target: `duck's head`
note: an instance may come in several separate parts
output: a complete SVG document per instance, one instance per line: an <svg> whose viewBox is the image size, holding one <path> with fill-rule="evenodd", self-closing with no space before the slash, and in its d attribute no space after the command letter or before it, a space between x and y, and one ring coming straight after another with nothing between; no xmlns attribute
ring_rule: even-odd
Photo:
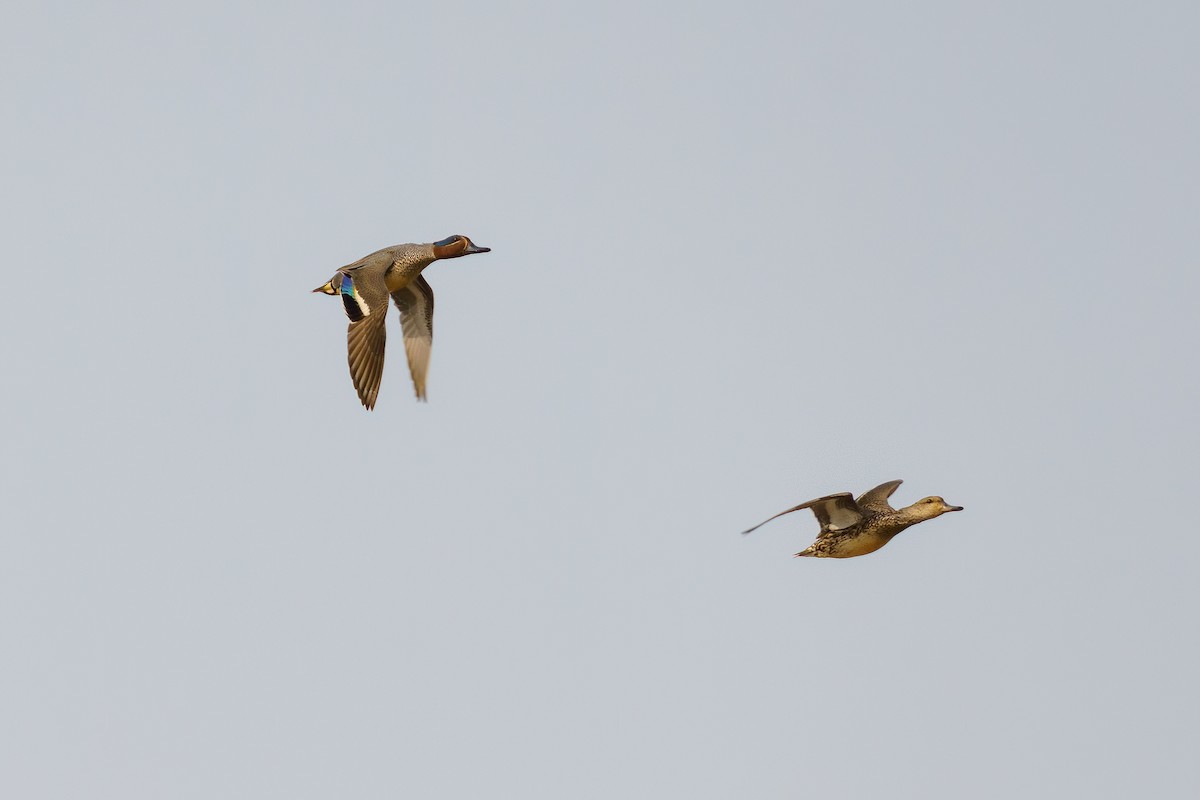
<svg viewBox="0 0 1200 800"><path fill-rule="evenodd" d="M931 496L922 499L907 508L922 519L932 519L945 513L959 511L963 510L963 507L948 505L941 496Z"/></svg>
<svg viewBox="0 0 1200 800"><path fill-rule="evenodd" d="M454 235L433 243L434 258L439 259L446 259L459 257L472 254L489 252L490 248L476 246L468 237L460 235Z"/></svg>

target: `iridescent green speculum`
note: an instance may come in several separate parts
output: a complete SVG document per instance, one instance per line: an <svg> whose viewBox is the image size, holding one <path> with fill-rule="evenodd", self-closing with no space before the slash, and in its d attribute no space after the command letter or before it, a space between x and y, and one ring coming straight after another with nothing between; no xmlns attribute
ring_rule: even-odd
<svg viewBox="0 0 1200 800"><path fill-rule="evenodd" d="M344 308L348 317L352 322L356 322L364 318L365 314L363 310L364 305L355 288L353 281L349 276L339 273L331 283L338 292L342 300Z"/></svg>

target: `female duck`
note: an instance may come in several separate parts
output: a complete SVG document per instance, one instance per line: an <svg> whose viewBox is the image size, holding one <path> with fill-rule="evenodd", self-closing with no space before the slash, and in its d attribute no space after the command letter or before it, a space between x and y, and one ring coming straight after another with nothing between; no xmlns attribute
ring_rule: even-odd
<svg viewBox="0 0 1200 800"><path fill-rule="evenodd" d="M940 496L927 497L910 506L897 510L887 501L903 481L894 480L874 488L855 499L850 493L840 493L819 498L788 509L743 532L747 534L769 521L794 511L810 508L822 527L815 542L795 556L802 557L849 558L871 553L886 545L893 537L910 526L936 517L948 512L961 511L962 507L948 505Z"/></svg>

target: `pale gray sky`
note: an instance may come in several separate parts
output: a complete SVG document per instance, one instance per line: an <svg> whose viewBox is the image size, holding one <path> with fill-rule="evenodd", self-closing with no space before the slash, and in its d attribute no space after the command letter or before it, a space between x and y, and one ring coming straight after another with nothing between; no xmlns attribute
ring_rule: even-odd
<svg viewBox="0 0 1200 800"><path fill-rule="evenodd" d="M9 305L2 319L5 433L0 544L0 796L16 798L833 798L1192 797L1197 789L1196 459L1200 25L1195 3L644 3L20 3L0 17L0 155ZM360 408L347 373L342 309L312 290L339 266L383 246L464 233L494 252L430 268L438 305L428 406L414 402L395 323L377 411ZM967 511L923 524L866 559L793 560L817 530L811 516L794 514L742 539L738 530L822 493L860 490L901 477L900 502L938 493Z"/></svg>

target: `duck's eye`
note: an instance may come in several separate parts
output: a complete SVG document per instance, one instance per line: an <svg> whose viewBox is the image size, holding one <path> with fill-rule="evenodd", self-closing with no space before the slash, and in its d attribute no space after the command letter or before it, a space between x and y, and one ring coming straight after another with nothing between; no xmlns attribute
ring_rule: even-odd
<svg viewBox="0 0 1200 800"><path fill-rule="evenodd" d="M436 246L445 247L455 243L459 241L460 237L456 235L454 235L434 243Z"/></svg>

